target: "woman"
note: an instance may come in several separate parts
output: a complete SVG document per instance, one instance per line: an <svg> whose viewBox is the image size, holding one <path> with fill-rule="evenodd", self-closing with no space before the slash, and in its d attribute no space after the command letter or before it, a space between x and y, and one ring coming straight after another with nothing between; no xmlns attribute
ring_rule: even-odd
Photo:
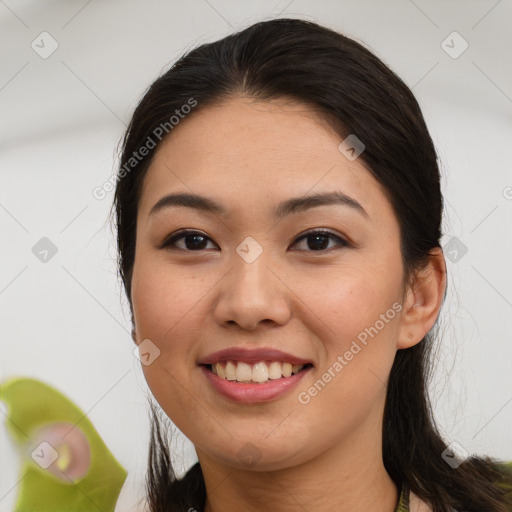
<svg viewBox="0 0 512 512"><path fill-rule="evenodd" d="M152 84L137 107L125 136L114 203L118 233L119 269L132 311L133 339L139 348L146 380L161 409L195 446L199 462L177 481L154 406L147 485L151 511L287 510L362 510L511 511L510 476L505 465L486 458L468 456L442 439L432 418L427 389L433 333L446 290L446 266L440 245L442 202L436 152L416 100L404 83L372 53L348 37L305 20L280 19L259 23L219 41L194 48Z"/></svg>

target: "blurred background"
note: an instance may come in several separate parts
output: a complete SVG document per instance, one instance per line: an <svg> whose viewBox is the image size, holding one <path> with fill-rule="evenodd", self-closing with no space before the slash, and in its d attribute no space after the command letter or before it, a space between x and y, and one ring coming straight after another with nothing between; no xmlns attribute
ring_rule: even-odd
<svg viewBox="0 0 512 512"><path fill-rule="evenodd" d="M109 213L113 192L98 200L92 193L115 173L118 143L139 99L149 84L186 50L243 28L256 21L278 17L304 18L324 24L362 42L379 56L412 88L421 106L440 157L446 210L443 241L449 272L448 295L439 321L443 338L437 354L436 372L431 385L435 414L446 437L468 451L512 460L512 62L510 58L512 6L511 0L389 0L385 1L283 0L276 1L194 0L187 2L147 0L1 0L0 5L0 102L1 106L0 207L1 253L0 278L0 381L15 376L31 376L58 388L83 409L115 456L127 470L133 497L141 496L148 448L149 428L146 385L130 334L130 315L116 271L116 254ZM0 511L12 510L20 479L18 454L4 428L5 406L0 415ZM175 462L184 472L196 458L192 446L181 437L175 448Z"/></svg>

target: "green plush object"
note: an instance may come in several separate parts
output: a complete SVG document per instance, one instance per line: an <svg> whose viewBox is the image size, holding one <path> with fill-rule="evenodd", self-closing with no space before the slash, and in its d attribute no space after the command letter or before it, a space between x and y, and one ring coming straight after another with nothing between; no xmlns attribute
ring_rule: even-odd
<svg viewBox="0 0 512 512"><path fill-rule="evenodd" d="M22 461L20 488L14 512L89 512L94 511L113 512L127 473L111 453L83 411L56 389L36 379L19 377L10 379L0 385L0 398L8 407L5 424L8 432L20 449ZM82 467L81 472L77 477L77 467ZM67 434L62 434L64 426ZM87 452L84 456L84 446Z"/></svg>

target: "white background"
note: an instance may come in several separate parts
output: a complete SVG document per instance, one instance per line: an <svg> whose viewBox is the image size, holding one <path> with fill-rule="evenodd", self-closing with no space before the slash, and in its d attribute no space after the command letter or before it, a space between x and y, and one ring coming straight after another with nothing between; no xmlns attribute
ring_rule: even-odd
<svg viewBox="0 0 512 512"><path fill-rule="evenodd" d="M512 460L512 177L511 166L512 62L510 58L512 6L511 0L453 1L402 0L390 1L271 1L193 0L188 2L158 1L75 1L7 0L0 2L1 59L0 64L1 139L0 226L2 236L0 275L0 380L19 375L41 379L62 391L84 410L120 463L128 470L134 490L144 477L148 443L147 387L130 336L130 315L116 275L114 242L108 215L113 193L98 201L91 193L115 172L116 147L135 105L147 86L184 51L203 42L212 41L259 20L275 17L296 17L317 21L363 42L404 79L418 97L442 163L442 185L446 205L443 244L455 235L468 249L458 262L448 261L449 291L440 320L444 330L433 391L436 415L448 440L458 441L467 451ZM0 511L11 510L16 495L20 464L1 420L0 427ZM44 30L58 42L58 50L44 60L30 46ZM455 30L470 44L456 60L446 53L441 43ZM44 236L57 245L58 253L45 264L35 257L31 248ZM183 463L183 470L192 462L190 446L184 445L189 457Z"/></svg>

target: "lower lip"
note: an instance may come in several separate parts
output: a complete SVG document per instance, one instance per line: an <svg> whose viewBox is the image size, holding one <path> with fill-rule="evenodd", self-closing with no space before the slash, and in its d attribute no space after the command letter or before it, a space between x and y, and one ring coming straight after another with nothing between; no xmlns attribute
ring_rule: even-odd
<svg viewBox="0 0 512 512"><path fill-rule="evenodd" d="M240 383L236 381L232 381L219 377L205 366L200 367L206 377L216 390L224 396L237 402L252 403L272 401L282 396L293 389L299 382L313 367L309 367L292 376L273 380L269 380L265 383L258 384L254 383Z"/></svg>

